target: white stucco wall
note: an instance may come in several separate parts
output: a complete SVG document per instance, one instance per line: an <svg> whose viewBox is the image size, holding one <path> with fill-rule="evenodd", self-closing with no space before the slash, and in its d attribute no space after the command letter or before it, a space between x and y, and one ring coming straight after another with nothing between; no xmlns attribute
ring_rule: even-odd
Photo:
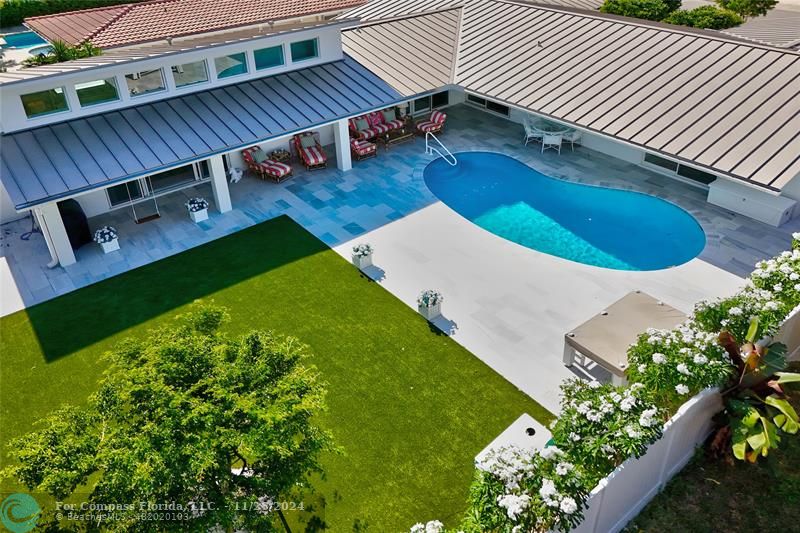
<svg viewBox="0 0 800 533"><path fill-rule="evenodd" d="M0 224L23 218L27 215L27 211L20 213L16 211L13 204L4 187L0 184Z"/></svg>
<svg viewBox="0 0 800 533"><path fill-rule="evenodd" d="M155 58L85 70L69 74L42 77L19 83L6 84L0 92L0 114L3 118L0 128L6 133L146 103L277 74L341 59L343 55L339 27L324 27L304 30L286 34L191 51L162 55ZM70 110L27 119L19 95L51 89L64 86ZM111 77L115 78L120 100L81 108L73 86L77 83L94 81ZM128 94L125 75L131 73L161 68L167 90L133 97ZM209 82L176 89L170 68L174 65L199 61L206 58ZM246 51L249 73L216 80L214 58ZM283 43L285 64L279 67L256 71L252 50L279 45ZM289 43L314 38L319 38L318 49L320 57L296 63L291 62Z"/></svg>

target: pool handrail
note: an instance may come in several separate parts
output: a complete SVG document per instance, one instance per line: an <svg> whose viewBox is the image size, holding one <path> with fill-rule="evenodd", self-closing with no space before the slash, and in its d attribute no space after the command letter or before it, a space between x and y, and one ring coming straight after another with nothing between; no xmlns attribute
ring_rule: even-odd
<svg viewBox="0 0 800 533"><path fill-rule="evenodd" d="M457 166L457 159L443 143L431 132L426 132L425 139L425 153L429 155L438 154L438 156L442 158L451 166ZM430 145L429 138L432 138L444 151L444 153L437 148ZM452 162L447 157L452 158Z"/></svg>

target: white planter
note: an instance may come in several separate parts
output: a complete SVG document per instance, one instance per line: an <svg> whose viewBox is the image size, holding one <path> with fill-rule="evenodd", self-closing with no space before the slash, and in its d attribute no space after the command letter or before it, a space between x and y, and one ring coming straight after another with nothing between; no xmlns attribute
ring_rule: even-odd
<svg viewBox="0 0 800 533"><path fill-rule="evenodd" d="M373 262L372 261L372 254L370 254L365 256L361 255L352 255L352 263L360 269L363 269L367 267L372 266Z"/></svg>
<svg viewBox="0 0 800 533"><path fill-rule="evenodd" d="M596 486L590 494L582 523L571 531L577 533L616 533L626 526L640 511L692 457L696 447L703 443L713 428L712 417L724 407L719 389L710 388L689 399L665 425L662 438L651 445L643 457L627 459Z"/></svg>
<svg viewBox="0 0 800 533"><path fill-rule="evenodd" d="M781 342L787 346L787 359L794 360L800 359L800 312L795 314L781 325L778 332L775 336L775 342Z"/></svg>
<svg viewBox="0 0 800 533"><path fill-rule="evenodd" d="M197 211L190 211L189 213L192 220L196 223L207 220L208 218L208 208Z"/></svg>
<svg viewBox="0 0 800 533"><path fill-rule="evenodd" d="M116 238L108 242L103 242L99 243L104 253L106 254L120 249L119 243L117 238Z"/></svg>
<svg viewBox="0 0 800 533"><path fill-rule="evenodd" d="M430 321L436 318L441 315L441 302L429 307L428 306L418 305L418 311L426 320Z"/></svg>

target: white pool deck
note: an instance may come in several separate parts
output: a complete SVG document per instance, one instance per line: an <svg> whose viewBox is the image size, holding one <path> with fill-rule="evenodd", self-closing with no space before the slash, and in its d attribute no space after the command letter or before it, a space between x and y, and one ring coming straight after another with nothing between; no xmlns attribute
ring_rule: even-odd
<svg viewBox="0 0 800 533"><path fill-rule="evenodd" d="M444 295L442 318L435 323L442 329L450 330L453 338L518 387L551 411L558 411L558 385L563 380L577 374L562 364L563 336L570 329L580 324L632 290L640 289L687 313L698 300L731 295L743 284L743 279L698 259L670 269L650 272L617 271L571 262L532 250L498 237L467 221L444 204L436 203L396 222L382 227L334 248L341 255L349 260L351 246L356 242L369 242L375 247L374 262L376 270L368 271L372 278L382 269L380 284L416 310L416 297L422 289L439 289Z"/></svg>

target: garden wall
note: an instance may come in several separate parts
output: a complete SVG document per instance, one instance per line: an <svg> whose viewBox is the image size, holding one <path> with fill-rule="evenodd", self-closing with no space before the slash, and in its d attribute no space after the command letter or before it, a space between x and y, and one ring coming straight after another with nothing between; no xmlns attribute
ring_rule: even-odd
<svg viewBox="0 0 800 533"><path fill-rule="evenodd" d="M584 514L584 521L572 531L576 533L615 533L621 530L664 486L673 476L679 472L692 457L696 448L705 441L712 429L712 417L723 408L722 399L718 389L706 389L685 403L664 427L663 437L651 445L645 455L638 459L632 458L625 461L595 487L587 501L588 508Z"/></svg>
<svg viewBox="0 0 800 533"><path fill-rule="evenodd" d="M800 360L800 312L796 313L783 323L778 333L775 337L775 341L783 343L787 346L787 357L791 360Z"/></svg>

